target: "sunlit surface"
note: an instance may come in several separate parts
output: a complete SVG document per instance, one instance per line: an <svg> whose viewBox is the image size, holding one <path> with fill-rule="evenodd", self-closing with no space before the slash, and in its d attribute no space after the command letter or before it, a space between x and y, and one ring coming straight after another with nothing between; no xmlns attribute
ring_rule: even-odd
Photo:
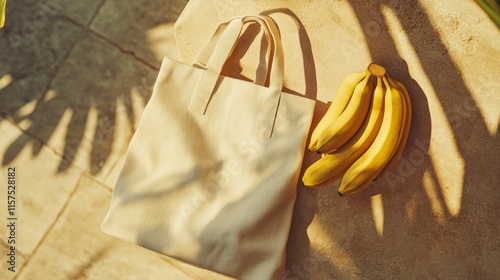
<svg viewBox="0 0 500 280"><path fill-rule="evenodd" d="M438 222L442 225L445 221L445 211L439 197L437 183L430 172L427 169L423 175L423 186L426 194L429 200L432 211Z"/></svg>
<svg viewBox="0 0 500 280"><path fill-rule="evenodd" d="M10 84L12 83L13 79L13 77L11 75L7 74L1 77L0 78L0 90L6 87Z"/></svg>
<svg viewBox="0 0 500 280"><path fill-rule="evenodd" d="M458 215L460 211L463 186L464 166L464 161L459 151L454 137L449 136L454 134L446 115L444 109L439 101L438 97L434 92L430 91L426 93L431 109L431 119L433 120L432 129L431 140L429 148L429 152L437 178L437 181L443 195L448 212L454 216Z"/></svg>
<svg viewBox="0 0 500 280"><path fill-rule="evenodd" d="M57 92L54 90L50 90L45 94L44 98L44 102L45 102L49 101L53 99L57 96Z"/></svg>
<svg viewBox="0 0 500 280"><path fill-rule="evenodd" d="M444 145L433 149L431 145L431 158L436 170L436 174L442 194L443 194L445 204L449 213L454 216L456 216L460 213L463 188L464 162L456 148L457 147L448 143ZM448 158L437 155L448 152ZM442 141L451 142L449 138Z"/></svg>
<svg viewBox="0 0 500 280"><path fill-rule="evenodd" d="M430 91L426 93L431 109L431 118L433 121L431 139L429 150L430 157L434 168L437 181L444 199L445 204L448 211L452 216L457 216L460 212L463 187L464 169L464 161L459 151L454 137L449 137L453 134L453 130L446 116L444 109L439 101L438 97L435 93Z"/></svg>
<svg viewBox="0 0 500 280"><path fill-rule="evenodd" d="M341 44L341 48L342 53L348 62L354 54L358 55L361 53L367 57L370 57L370 50L366 41L366 37L362 35L364 30L365 31L370 34L372 23L376 23L373 21L369 21L366 26L363 26L356 15L356 14L351 4L345 7L345 11L349 10L349 12L342 13L340 16L341 20L341 25L342 23L346 24L347 29L350 35L354 37L360 44L356 44L355 48L349 45L345 44ZM354 19L357 22L353 22ZM376 36L377 34L371 34ZM362 51L357 51L361 49Z"/></svg>
<svg viewBox="0 0 500 280"><path fill-rule="evenodd" d="M439 187L443 195L448 212L454 216L458 215L460 211L463 186L464 166L464 162L457 148L455 138L449 136L454 134L453 130L438 96L440 93L436 92L427 76L415 76L415 78L421 81L420 85L424 91L427 98L432 120L430 152L431 158L435 169ZM383 13L388 23L390 33L393 38L398 51L411 67L409 69L411 74L416 73L426 73L418 59L419 57L416 53L407 35L397 17L391 9L383 6ZM425 187L428 195L434 197L434 195L429 195L429 188ZM403 53L410 54L404 57Z"/></svg>
<svg viewBox="0 0 500 280"><path fill-rule="evenodd" d="M91 166L91 158L87 156L88 151L91 151L92 149L93 142L97 140L95 139L96 135L96 129L98 125L99 112L97 108L93 106L91 106L88 111L87 119L85 127L84 139L81 141L81 145L77 153L79 155L87 161L84 166Z"/></svg>
<svg viewBox="0 0 500 280"><path fill-rule="evenodd" d="M481 117L491 136L497 135L500 119L499 104L490 101L498 97L499 92L491 87L491 82L500 80L499 64L500 60L500 45L489 43L498 38L499 32L492 20L488 19L480 23L490 26L492 28L473 28L485 14L474 1L466 1L462 3L464 9L450 10L442 7L448 5L446 1L420 1L419 5L423 8L435 28L447 50L448 54L461 73L461 78L467 87L471 100L464 100L455 113L469 119L471 112L478 110ZM454 26L455 32L450 32L450 26ZM464 58L464 56L476 58L473 60ZM465 30L469 27L473 32Z"/></svg>
<svg viewBox="0 0 500 280"><path fill-rule="evenodd" d="M24 117L29 115L30 114L35 110L37 102L36 100L33 100L25 104L16 112L16 116L20 117Z"/></svg>
<svg viewBox="0 0 500 280"><path fill-rule="evenodd" d="M387 24L388 30L392 38L398 52L397 55L401 56L407 63L411 77L419 82L419 84L424 90L426 94L430 90L434 91L432 85L423 68L418 55L416 51L396 14L395 14L393 10L383 4L381 7L383 15ZM411 91L409 96L412 96Z"/></svg>
<svg viewBox="0 0 500 280"><path fill-rule="evenodd" d="M174 26L174 22L169 23L161 24L147 31L146 36L147 41L149 45L150 49L155 55L155 56L160 62L166 54L170 57L177 57L177 51L175 45Z"/></svg>
<svg viewBox="0 0 500 280"><path fill-rule="evenodd" d="M354 276L358 273L358 269L354 261L351 257L351 253L348 251L341 245L336 242L336 240L331 238L322 226L320 222L316 221L312 221L314 222L309 226L307 230L307 234L311 237L311 246L321 252L326 251L324 252L328 254L321 256L333 264L338 270L342 271L345 275L349 275ZM323 248L326 246L328 248Z"/></svg>
<svg viewBox="0 0 500 280"><path fill-rule="evenodd" d="M378 194L371 197L371 207L373 218L374 224L377 232L379 236L383 236L384 222L384 209L383 205L382 194Z"/></svg>
<svg viewBox="0 0 500 280"><path fill-rule="evenodd" d="M74 113L72 108L67 108L64 112L57 125L47 142L51 144L52 148L53 146L55 150L58 150L63 151L66 143L66 139L65 135L67 135L69 126Z"/></svg>

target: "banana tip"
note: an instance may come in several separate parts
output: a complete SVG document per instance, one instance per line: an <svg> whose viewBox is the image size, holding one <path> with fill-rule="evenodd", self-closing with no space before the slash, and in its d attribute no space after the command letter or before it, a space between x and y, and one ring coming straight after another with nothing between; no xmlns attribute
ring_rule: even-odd
<svg viewBox="0 0 500 280"><path fill-rule="evenodd" d="M338 192L339 196L343 197L344 196L339 190Z"/></svg>

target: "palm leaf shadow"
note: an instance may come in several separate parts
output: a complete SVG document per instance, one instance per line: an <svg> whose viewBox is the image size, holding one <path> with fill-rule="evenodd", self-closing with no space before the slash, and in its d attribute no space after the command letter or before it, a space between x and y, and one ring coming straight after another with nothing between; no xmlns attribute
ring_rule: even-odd
<svg viewBox="0 0 500 280"><path fill-rule="evenodd" d="M372 213L370 198L380 192L384 198L383 205L384 232L381 237L370 223L349 222L355 225L356 231L364 234L354 233L357 239L346 246L359 274L383 279L388 271L399 274L396 267L387 266L379 272L369 268L373 265L380 265L378 248L391 254L384 254L384 264L411 264L417 259L421 262L427 261L429 256L437 260L448 261L458 254L467 253L459 266L469 275L488 275L474 257L487 248L500 241L488 226L494 223L497 206L500 200L493 185L499 181L494 169L486 166L499 165L499 158L492 151L499 151L498 135L491 136L484 121L480 115L478 107L461 76L460 71L449 54L443 40L431 22L427 11L418 3L413 5L381 0L371 2L351 0L350 4L363 31L373 61L385 65L390 73L408 87L414 107L414 120L403 159L411 162L410 168L403 172L403 162L399 163L385 180L381 180L373 187L349 199L352 213ZM453 139L464 164L464 176L462 182L463 193L458 214L446 212L446 197L442 192L444 187L436 176L436 168L428 151L431 137L431 120L426 95L415 80L410 76L407 64L398 53L395 40L389 32L389 27L382 13L384 8L389 8L395 14L415 51L422 67L436 93L451 130ZM432 200L423 188L414 188L423 182L426 171L436 185L436 195ZM328 235L337 242L343 242L343 231L334 231L332 226ZM443 217L437 217L432 205L436 203L441 204L445 212ZM481 145L484 149L478 154L471 153L471 145ZM450 266L443 269L443 275L453 275L457 272ZM478 216L477 212L479 200L487 208ZM482 242L476 239L478 230L487 234ZM427 275L427 271L405 271L417 275ZM468 135L472 127L476 136L472 142ZM411 156L420 154L423 160L411 161ZM457 108L468 108L467 112L456 115ZM391 180L396 176L399 181L391 186ZM433 248L441 248L441 253L432 252ZM366 248L372 248L370 256L366 255ZM405 215L411 207L411 218ZM444 237L453 231L453 238ZM328 223L324 218L320 221ZM375 249L372 244L378 244Z"/></svg>
<svg viewBox="0 0 500 280"><path fill-rule="evenodd" d="M37 5L29 5L32 0L21 0L27 3L9 7L10 21L5 29L0 31L1 58L8 62L0 64L0 76L11 75L14 81L0 90L0 122L8 120L23 130L24 134L11 142L3 156L2 165L11 164L26 146L32 144L32 155L37 156L45 144L62 156L57 172L63 172L71 166L76 165L94 175L103 172L108 173L117 157L111 157L118 136L125 142L129 139L140 116L135 107L146 104L150 97L160 60L148 47L141 47L139 54L125 48L151 44L147 36L149 30L158 26L174 22L187 2L182 0L165 3L161 1L145 1L129 2L113 12L114 18L104 26L102 22L94 25L104 6L108 14L113 5L102 1L91 19L87 23L65 13L69 10L78 8L78 4L70 3L60 9L58 14L48 18L44 25L33 25L30 21L41 8ZM130 30L130 40L119 45L120 36L107 29L107 25L115 26L115 30ZM124 20L125 15L131 19L142 17L141 25L131 20ZM117 131L118 122L126 128ZM27 36L26 25L33 29ZM22 38L14 42L11 38ZM17 59L7 59L8 55ZM104 165L109 169L103 170Z"/></svg>

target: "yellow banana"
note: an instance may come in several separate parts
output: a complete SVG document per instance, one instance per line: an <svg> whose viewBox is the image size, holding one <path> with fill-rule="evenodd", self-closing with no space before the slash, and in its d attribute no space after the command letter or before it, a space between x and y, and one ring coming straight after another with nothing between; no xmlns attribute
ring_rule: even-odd
<svg viewBox="0 0 500 280"><path fill-rule="evenodd" d="M365 78L357 85L347 106L337 119L326 128L320 135L317 142L316 151L323 154L330 153L339 148L347 142L359 129L366 117L369 108L371 97L373 93L373 88L372 83L370 83L371 74L369 71Z"/></svg>
<svg viewBox="0 0 500 280"><path fill-rule="evenodd" d="M352 73L347 76L341 83L326 113L325 114L316 126L312 133L309 145L309 150L315 153L319 135L334 121L337 119L344 110L352 96L355 88L358 83L369 73L366 69L365 71Z"/></svg>
<svg viewBox="0 0 500 280"><path fill-rule="evenodd" d="M408 92L406 88L403 84L398 81L393 79L387 74L388 82L402 95L405 105L405 120L403 125L402 134L398 141L398 145L397 149L395 153L389 162L375 179L381 178L394 167L399 160L403 152L406 145L411 125L412 117L412 107L410 98Z"/></svg>
<svg viewBox="0 0 500 280"><path fill-rule="evenodd" d="M302 180L305 186L316 187L332 183L340 178L351 165L370 147L379 131L383 117L384 90L382 78L377 77L377 85L374 91L374 94L370 104L369 112L361 127L351 139L344 145L332 153L324 155L323 157L311 165L305 172Z"/></svg>
<svg viewBox="0 0 500 280"><path fill-rule="evenodd" d="M360 158L355 161L347 170L342 179L338 192L341 195L351 194L359 191L369 185L387 164L394 154L397 148L400 131L402 127L404 119L404 101L402 97L397 91L393 91L385 75L382 79L386 88L384 100L384 114L380 130L373 143Z"/></svg>

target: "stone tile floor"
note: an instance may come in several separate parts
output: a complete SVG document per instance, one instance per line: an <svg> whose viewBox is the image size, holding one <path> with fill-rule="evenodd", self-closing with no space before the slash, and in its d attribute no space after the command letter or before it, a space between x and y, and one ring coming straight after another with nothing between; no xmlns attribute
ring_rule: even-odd
<svg viewBox="0 0 500 280"><path fill-rule="evenodd" d="M48 0L42 1L18 0L8 2L6 27L0 31L0 143L2 192L0 196L1 221L7 221L7 173L9 167L15 167L17 180L16 211L17 222L15 273L8 270L7 258L9 235L4 224L0 232L0 279L213 279L213 274L161 256L104 234L99 227L110 202L112 187L120 169L126 147L151 91L161 59L165 55L176 57L177 53L173 32L173 24L188 0L160 1L143 0L136 1L98 0L80 1Z"/></svg>

